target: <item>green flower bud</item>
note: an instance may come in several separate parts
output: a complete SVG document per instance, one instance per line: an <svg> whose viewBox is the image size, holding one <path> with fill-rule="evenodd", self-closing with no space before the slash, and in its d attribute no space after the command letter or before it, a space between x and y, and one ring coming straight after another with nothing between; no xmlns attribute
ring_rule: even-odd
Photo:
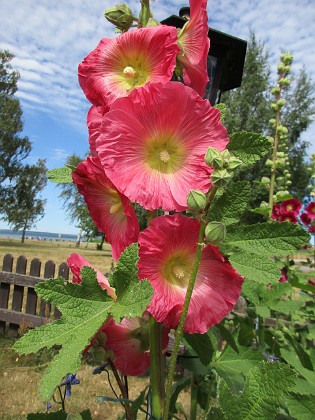
<svg viewBox="0 0 315 420"><path fill-rule="evenodd" d="M270 182L270 178L266 177L262 177L261 182L261 183L265 184L269 184Z"/></svg>
<svg viewBox="0 0 315 420"><path fill-rule="evenodd" d="M284 106L286 102L285 99L279 99L277 102L277 106L280 108Z"/></svg>
<svg viewBox="0 0 315 420"><path fill-rule="evenodd" d="M286 135L288 133L288 129L284 126L280 125L277 127L277 132L281 134Z"/></svg>
<svg viewBox="0 0 315 420"><path fill-rule="evenodd" d="M206 242L212 244L216 245L224 241L226 236L226 228L224 224L220 222L214 221L212 222L211 222L207 225L205 230Z"/></svg>
<svg viewBox="0 0 315 420"><path fill-rule="evenodd" d="M189 208L196 211L200 211L204 209L206 204L207 198L205 194L198 190L191 190L188 195L187 198L187 204Z"/></svg>
<svg viewBox="0 0 315 420"><path fill-rule="evenodd" d="M274 127L276 124L276 119L272 118L274 119L270 119L269 121L269 125L272 127Z"/></svg>
<svg viewBox="0 0 315 420"><path fill-rule="evenodd" d="M276 200L279 201L283 201L290 198L291 196L289 192L287 191L278 191L276 194Z"/></svg>
<svg viewBox="0 0 315 420"><path fill-rule="evenodd" d="M273 161L269 159L267 159L265 165L268 167L273 167Z"/></svg>
<svg viewBox="0 0 315 420"><path fill-rule="evenodd" d="M292 176L290 173L287 173L286 176L286 178L290 179Z"/></svg>
<svg viewBox="0 0 315 420"><path fill-rule="evenodd" d="M275 167L279 169L280 168L282 168L285 164L285 163L284 159L276 159L275 163Z"/></svg>
<svg viewBox="0 0 315 420"><path fill-rule="evenodd" d="M280 62L277 67L277 69L279 73L283 73L285 69L285 64L282 62Z"/></svg>
<svg viewBox="0 0 315 420"><path fill-rule="evenodd" d="M308 190L312 190L313 187L310 183L307 187Z"/></svg>
<svg viewBox="0 0 315 420"><path fill-rule="evenodd" d="M292 64L293 59L293 55L288 52L286 53L281 54L281 58L282 62L286 65L288 65Z"/></svg>
<svg viewBox="0 0 315 420"><path fill-rule="evenodd" d="M277 180L278 182L282 182L284 179L284 177L277 177Z"/></svg>
<svg viewBox="0 0 315 420"><path fill-rule="evenodd" d="M280 93L280 88L278 87L274 87L273 89L272 87L271 93L276 96L278 96Z"/></svg>
<svg viewBox="0 0 315 420"><path fill-rule="evenodd" d="M286 169L283 171L284 175L288 175L289 173L290 172Z"/></svg>
<svg viewBox="0 0 315 420"><path fill-rule="evenodd" d="M218 169L213 172L211 176L212 182L214 184L220 187L226 185L232 176L226 169Z"/></svg>
<svg viewBox="0 0 315 420"><path fill-rule="evenodd" d="M228 164L228 168L227 166L228 171L232 171L239 167L243 162L241 160L234 156L231 156L229 161Z"/></svg>
<svg viewBox="0 0 315 420"><path fill-rule="evenodd" d="M212 147L209 147L206 153L205 157L205 161L207 165L211 167L215 167L221 169L223 166L223 159L222 159L220 151Z"/></svg>
<svg viewBox="0 0 315 420"><path fill-rule="evenodd" d="M284 87L285 87L289 86L291 82L290 81L288 78L280 78L278 81L279 86Z"/></svg>
<svg viewBox="0 0 315 420"><path fill-rule="evenodd" d="M292 185L292 181L291 180L287 180L286 182L286 186L288 186Z"/></svg>
<svg viewBox="0 0 315 420"><path fill-rule="evenodd" d="M312 167L307 167L307 172L312 173L313 170Z"/></svg>
<svg viewBox="0 0 315 420"><path fill-rule="evenodd" d="M105 18L119 29L122 31L126 31L132 26L133 22L133 21L137 20L132 14L132 12L129 7L125 4L118 4L114 6L107 9L104 13Z"/></svg>
<svg viewBox="0 0 315 420"><path fill-rule="evenodd" d="M263 209L269 208L269 203L268 203L264 201L262 201L260 205L260 208Z"/></svg>
<svg viewBox="0 0 315 420"><path fill-rule="evenodd" d="M271 106L273 110L277 112L278 110L279 112L279 108L276 103L272 103Z"/></svg>
<svg viewBox="0 0 315 420"><path fill-rule="evenodd" d="M276 154L278 158L284 158L285 157L285 153L283 152L277 152Z"/></svg>
<svg viewBox="0 0 315 420"><path fill-rule="evenodd" d="M270 144L272 146L274 143L274 138L269 136L267 136L266 139Z"/></svg>

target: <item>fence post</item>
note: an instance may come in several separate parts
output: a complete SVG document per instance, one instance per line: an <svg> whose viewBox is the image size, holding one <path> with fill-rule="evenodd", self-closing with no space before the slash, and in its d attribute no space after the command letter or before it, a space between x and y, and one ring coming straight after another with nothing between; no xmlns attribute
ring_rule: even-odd
<svg viewBox="0 0 315 420"><path fill-rule="evenodd" d="M24 286L14 285L12 303L12 310L17 312L21 312L22 308L24 291ZM16 273L19 274L26 274L27 260L25 256L19 256L17 260L16 269ZM18 333L19 325L10 323L9 326L9 336L17 337Z"/></svg>
<svg viewBox="0 0 315 420"><path fill-rule="evenodd" d="M0 308L7 309L8 307L9 298L10 292L10 284L6 283L0 283ZM11 272L12 272L13 264L13 256L10 254L6 254L3 259L2 271ZM4 335L6 324L4 321L0 321L0 333Z"/></svg>

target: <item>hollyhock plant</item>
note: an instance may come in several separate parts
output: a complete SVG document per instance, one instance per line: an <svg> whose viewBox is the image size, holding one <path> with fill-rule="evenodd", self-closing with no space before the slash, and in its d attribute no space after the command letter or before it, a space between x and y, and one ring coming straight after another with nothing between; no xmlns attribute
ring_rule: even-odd
<svg viewBox="0 0 315 420"><path fill-rule="evenodd" d="M194 219L179 214L172 216L161 216L152 220L150 226L139 234L140 249L138 266L140 279L147 278L151 283L154 289L154 295L147 309L158 322L163 322L167 327L176 328L178 324L183 305L197 247L200 226L199 222ZM217 247L209 245L203 249L199 268L193 293L183 331L190 333L204 333L212 326L218 323L232 310L240 295L243 279L236 271L221 255Z"/></svg>
<svg viewBox="0 0 315 420"><path fill-rule="evenodd" d="M149 84L132 92L128 97L118 99L110 108L109 112L104 115L101 131L101 135L96 141L96 150L108 177L122 194L126 195L131 201L139 202L146 210L153 210L160 207L164 210L174 210L181 211L187 208L186 197L191 189L198 189L206 193L210 186L210 177L211 169L204 163L204 157L209 145L221 151L225 148L228 142L227 132L220 120L220 113L218 109L212 108L208 101L204 100L192 89L176 82L169 82L164 84Z"/></svg>
<svg viewBox="0 0 315 420"><path fill-rule="evenodd" d="M139 230L139 224L135 213L128 199L119 192L107 177L101 164L97 157L88 157L86 161L80 163L72 174L73 180L77 186L79 192L83 195L91 216L99 231L106 234L106 241L110 243L112 247L113 258L117 260L123 250L131 244L137 241Z"/></svg>
<svg viewBox="0 0 315 420"><path fill-rule="evenodd" d="M206 8L207 4L207 0L190 0L190 19L181 30L178 37L178 42L181 48L181 51L177 58L183 69L184 80L185 84L191 87L198 92L200 96L204 95L207 82L208 82L207 60L210 43L208 36L208 17Z"/></svg>
<svg viewBox="0 0 315 420"><path fill-rule="evenodd" d="M108 280L106 276L96 269L82 256L76 253L72 253L68 259L67 258L67 263L74 277L73 280L74 283L82 283L81 274L81 269L85 266L92 267L96 273L97 280L102 289L106 290L109 296L116 300L116 294L114 288L110 286Z"/></svg>
<svg viewBox="0 0 315 420"><path fill-rule="evenodd" d="M305 212L307 213L311 220L314 220L315 218L315 202L310 202L306 208L305 207Z"/></svg>
<svg viewBox="0 0 315 420"><path fill-rule="evenodd" d="M96 49L89 54L79 66L79 83L87 98L95 105L109 105L117 98L128 95L133 89L144 85L149 82L165 82L171 79L176 63L176 55L180 52L177 43L177 32L175 28L160 25L155 27L141 28L127 32L114 39L104 38L99 44Z"/></svg>

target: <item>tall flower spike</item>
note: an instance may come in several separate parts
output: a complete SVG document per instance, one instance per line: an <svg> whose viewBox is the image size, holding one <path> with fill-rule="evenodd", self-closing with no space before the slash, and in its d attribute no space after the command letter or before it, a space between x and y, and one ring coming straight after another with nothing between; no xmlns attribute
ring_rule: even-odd
<svg viewBox="0 0 315 420"><path fill-rule="evenodd" d="M131 201L137 202L147 209L152 210L161 207L165 210L175 210L180 211L187 208L186 197L191 189L197 189L207 193L210 186L210 179L211 169L204 163L204 157L209 145L222 151L227 146L228 140L227 132L221 123L219 110L212 108L208 101L201 99L194 90L180 83L172 82L161 84L149 84L132 92L128 97L118 99L111 107L109 112L103 116L102 134L96 141L97 152L108 177L122 194L126 195Z"/></svg>
<svg viewBox="0 0 315 420"><path fill-rule="evenodd" d="M181 52L177 58L182 66L184 75L184 80L185 84L193 88L200 96L204 96L206 86L208 81L207 60L210 43L208 36L208 17L206 8L207 4L207 0L190 0L190 19L184 26L180 32L178 38L178 42L181 48Z"/></svg>
<svg viewBox="0 0 315 420"><path fill-rule="evenodd" d="M144 85L149 82L165 82L171 79L176 63L176 55L180 52L177 43L177 33L176 28L158 25L154 27L142 28L127 32L112 40L104 38L99 44L96 49L89 54L79 66L79 83L87 98L95 105L110 105L116 98L127 96L133 89Z"/></svg>
<svg viewBox="0 0 315 420"><path fill-rule="evenodd" d="M74 277L73 282L76 283L82 283L81 273L81 269L85 266L92 267L96 273L98 283L101 287L107 291L108 295L112 297L115 301L116 297L115 289L110 286L107 277L98 270L93 267L84 257L73 252L67 260L67 263Z"/></svg>
<svg viewBox="0 0 315 420"><path fill-rule="evenodd" d="M106 241L110 243L112 248L113 259L117 260L123 250L137 240L140 229L136 215L128 199L117 191L115 187L107 177L101 164L97 157L88 157L86 161L80 163L73 173L73 181L77 186L79 192L83 195L91 216L99 231L105 233L106 237Z"/></svg>
<svg viewBox="0 0 315 420"><path fill-rule="evenodd" d="M154 295L147 309L158 322L163 322L168 328L176 328L179 321L192 269L198 241L200 224L194 219L179 214L172 216L161 216L152 220L149 227L139 234L139 242L140 246L138 267L140 279L147 278L151 283L154 290ZM185 332L203 334L212 326L218 323L232 310L240 295L243 279L221 255L216 247L208 245L203 250L195 285L184 327Z"/></svg>

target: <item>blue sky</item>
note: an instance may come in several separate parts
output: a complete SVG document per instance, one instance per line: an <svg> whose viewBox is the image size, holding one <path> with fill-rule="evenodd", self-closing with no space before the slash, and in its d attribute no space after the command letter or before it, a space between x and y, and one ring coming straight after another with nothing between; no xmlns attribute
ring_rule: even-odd
<svg viewBox="0 0 315 420"><path fill-rule="evenodd" d="M86 114L90 106L77 82L77 66L89 52L95 48L102 37L114 37L114 27L103 18L104 9L116 3L106 0L1 0L0 5L1 22L0 33L0 49L7 49L16 56L12 63L21 75L18 94L23 108L24 132L32 141L33 147L29 161L34 162L39 158L47 159L48 169L63 166L68 155L75 153L83 156L88 150L87 130L85 124ZM208 0L209 25L213 28L243 39L248 39L250 30L254 31L258 39L265 42L266 48L270 53L270 63L275 69L281 49L289 50L294 56L293 69L298 71L304 64L315 82L315 38L314 34L315 6L314 0L261 0L257 2L249 0ZM44 192L43 196L47 201L45 217L37 223L37 230L61 233L77 233L78 229L70 224L58 198L59 189L54 185L49 183ZM160 20L178 12L179 8L188 5L188 1L174 0L170 2L156 0L152 5L154 16ZM313 143L310 149L314 153L315 123L303 137ZM136 15L139 10L139 1L126 2ZM6 223L0 221L0 228L7 228Z"/></svg>

